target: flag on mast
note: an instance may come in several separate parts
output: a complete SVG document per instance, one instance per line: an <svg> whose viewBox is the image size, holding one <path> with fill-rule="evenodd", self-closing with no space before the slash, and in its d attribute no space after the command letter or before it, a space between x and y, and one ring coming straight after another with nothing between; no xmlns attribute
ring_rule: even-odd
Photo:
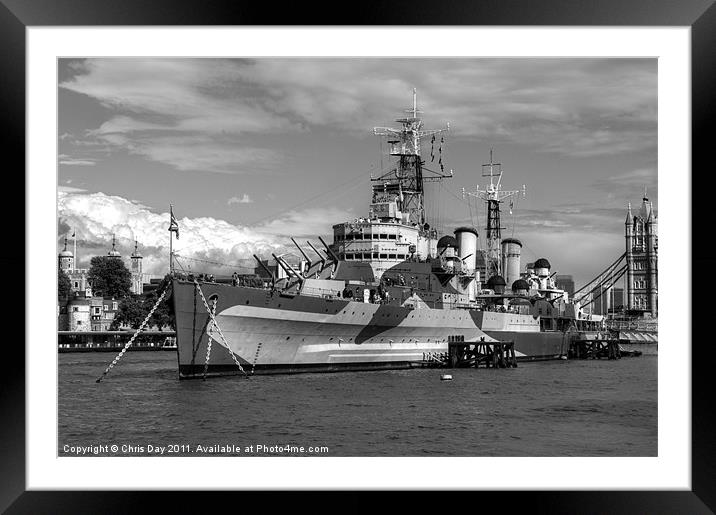
<svg viewBox="0 0 716 515"><path fill-rule="evenodd" d="M176 236L176 239L179 239L179 230L178 223L173 213L173 207L170 203L170 225L168 229L171 232L175 232Z"/></svg>

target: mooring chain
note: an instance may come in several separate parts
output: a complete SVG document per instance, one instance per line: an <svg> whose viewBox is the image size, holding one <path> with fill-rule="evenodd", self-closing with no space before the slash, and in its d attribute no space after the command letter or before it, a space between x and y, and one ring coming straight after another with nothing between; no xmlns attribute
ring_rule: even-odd
<svg viewBox="0 0 716 515"><path fill-rule="evenodd" d="M169 283L149 312L140 326L135 332L134 334L119 353L96 381L98 384L118 362L133 343L136 338L145 327L156 309L162 301L166 294L170 290L170 285Z"/></svg>
<svg viewBox="0 0 716 515"><path fill-rule="evenodd" d="M251 374L252 375L254 374L255 366L257 362L262 344L262 342L259 342L257 346L256 352L254 358L252 365Z"/></svg>
<svg viewBox="0 0 716 515"><path fill-rule="evenodd" d="M211 321L219 334L220 337L231 356L233 360L238 367L241 372L248 378L249 377L247 373L243 368L233 351L231 349L222 331L215 318L214 314L211 310L205 297L197 281L194 280L195 285L197 288L202 299L204 306L208 313L211 319Z"/></svg>
<svg viewBox="0 0 716 515"><path fill-rule="evenodd" d="M213 322L211 322L208 329L207 334L208 343L207 344L207 350L205 363L203 373L203 380L206 380L206 377L208 369L211 350L213 337L212 338L213 328ZM218 299L214 297L212 307L212 312L215 316Z"/></svg>

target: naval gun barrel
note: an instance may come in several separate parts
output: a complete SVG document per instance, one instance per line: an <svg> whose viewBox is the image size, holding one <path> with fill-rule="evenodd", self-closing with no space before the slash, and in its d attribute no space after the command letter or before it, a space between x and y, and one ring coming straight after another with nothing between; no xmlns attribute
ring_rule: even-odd
<svg viewBox="0 0 716 515"><path fill-rule="evenodd" d="M275 275L264 263L259 257L254 254L253 255L253 256L258 263L271 278L271 282L272 288L274 288L276 283L276 279Z"/></svg>
<svg viewBox="0 0 716 515"><path fill-rule="evenodd" d="M325 242L322 238L322 237L319 236L318 238L321 243L323 244L327 251L327 252L337 264L339 261L338 257L333 251Z"/></svg>
<svg viewBox="0 0 716 515"><path fill-rule="evenodd" d="M307 243L318 257L322 264L322 266L325 266L325 259L316 248L312 245L310 241L305 242Z"/></svg>
<svg viewBox="0 0 716 515"><path fill-rule="evenodd" d="M291 236L291 240L297 248L307 262L307 268L311 268L312 264L311 260L309 258L303 250Z"/></svg>
<svg viewBox="0 0 716 515"><path fill-rule="evenodd" d="M285 270L288 275L295 277L298 281L302 283L304 278L289 265L286 261L272 253L272 256L281 267Z"/></svg>
<svg viewBox="0 0 716 515"><path fill-rule="evenodd" d="M253 255L253 256L257 262L272 279L274 278L274 274L273 273L264 263L259 257L254 254Z"/></svg>

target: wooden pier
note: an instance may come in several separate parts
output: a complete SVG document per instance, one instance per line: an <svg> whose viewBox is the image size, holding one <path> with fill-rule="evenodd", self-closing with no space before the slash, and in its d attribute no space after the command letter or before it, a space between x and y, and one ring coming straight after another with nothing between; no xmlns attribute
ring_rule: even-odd
<svg viewBox="0 0 716 515"><path fill-rule="evenodd" d="M617 359L621 359L622 355L618 340L614 339L577 339L570 342L569 358L574 359L597 359L606 358L610 360Z"/></svg>
<svg viewBox="0 0 716 515"><path fill-rule="evenodd" d="M450 368L465 368L470 367L479 368L482 364L486 368L515 368L517 365L514 348L514 341L485 341L484 338L476 342L466 342L463 335L448 336L448 355L447 366Z"/></svg>

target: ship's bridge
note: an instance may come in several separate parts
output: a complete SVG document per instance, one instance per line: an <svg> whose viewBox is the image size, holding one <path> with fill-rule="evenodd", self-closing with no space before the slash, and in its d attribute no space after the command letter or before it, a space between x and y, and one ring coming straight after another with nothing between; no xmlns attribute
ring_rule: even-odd
<svg viewBox="0 0 716 515"><path fill-rule="evenodd" d="M422 229L416 224L408 224L398 220L385 221L380 219L367 219L361 218L354 221L333 225L334 237L333 247L340 260L370 262L377 278L386 270L401 262L425 260L429 256L436 256L436 238L431 237L433 231Z"/></svg>

